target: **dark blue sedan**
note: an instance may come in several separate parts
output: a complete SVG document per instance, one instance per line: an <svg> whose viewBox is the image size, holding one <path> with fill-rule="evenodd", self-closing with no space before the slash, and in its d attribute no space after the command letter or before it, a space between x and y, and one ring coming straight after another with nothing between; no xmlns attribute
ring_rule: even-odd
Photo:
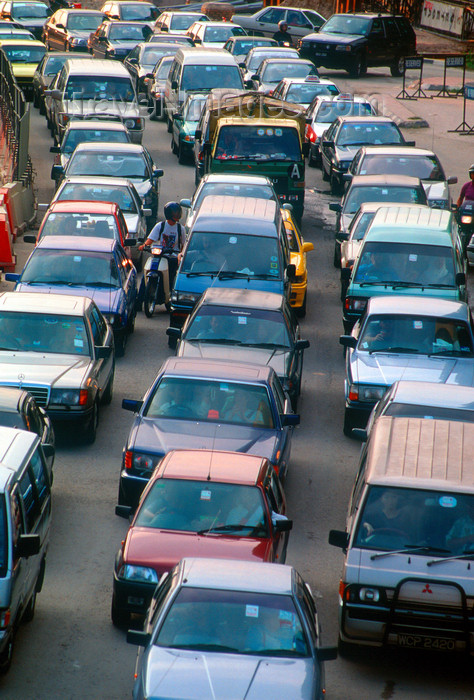
<svg viewBox="0 0 474 700"><path fill-rule="evenodd" d="M5 279L18 282L14 291L23 292L57 293L91 297L113 328L117 355L123 355L128 334L133 332L137 307L137 275L135 267L118 241L104 238L68 236L47 236L40 241L28 259L21 275L8 274Z"/></svg>
<svg viewBox="0 0 474 700"><path fill-rule="evenodd" d="M248 453L268 458L283 479L287 473L293 429L299 422L299 415L292 413L290 399L272 367L219 360L184 358L166 359L152 385L142 400L123 399L123 407L136 413L128 439L124 448L119 490L119 503L135 507L142 491L161 458L172 449L213 449Z"/></svg>

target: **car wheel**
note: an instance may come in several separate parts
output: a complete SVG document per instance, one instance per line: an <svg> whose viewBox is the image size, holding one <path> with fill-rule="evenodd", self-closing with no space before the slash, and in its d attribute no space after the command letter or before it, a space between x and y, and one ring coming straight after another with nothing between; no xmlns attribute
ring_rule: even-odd
<svg viewBox="0 0 474 700"><path fill-rule="evenodd" d="M158 119L157 112L157 105L156 100L153 100L153 105L150 112L149 111L149 116L150 120L155 121Z"/></svg>
<svg viewBox="0 0 474 700"><path fill-rule="evenodd" d="M39 112L41 115L45 115L46 111L45 109L44 100L40 98L38 100L38 104Z"/></svg>
<svg viewBox="0 0 474 700"><path fill-rule="evenodd" d="M301 306L301 307L296 308L295 311L297 317L304 318L306 315L307 294L307 291L304 296L303 302Z"/></svg>
<svg viewBox="0 0 474 700"><path fill-rule="evenodd" d="M115 351L116 357L123 357L125 353L126 346L128 334L126 328L123 328L119 334L115 336Z"/></svg>
<svg viewBox="0 0 474 700"><path fill-rule="evenodd" d="M358 54L354 57L352 66L348 70L349 74L351 78L359 78L367 74L367 70L366 59L362 54Z"/></svg>
<svg viewBox="0 0 474 700"><path fill-rule="evenodd" d="M336 195L341 195L342 193L342 186L339 180L335 174L331 170L330 177L330 186L331 194Z"/></svg>
<svg viewBox="0 0 474 700"><path fill-rule="evenodd" d="M198 169L199 168L195 167L195 186L197 187L199 184L201 179L199 175Z"/></svg>
<svg viewBox="0 0 474 700"><path fill-rule="evenodd" d="M37 593L36 586L32 594L23 614L22 621L26 623L32 621L34 617Z"/></svg>
<svg viewBox="0 0 474 700"><path fill-rule="evenodd" d="M322 177L323 181L329 181L329 176L326 171L323 164L321 165L322 173Z"/></svg>
<svg viewBox="0 0 474 700"><path fill-rule="evenodd" d="M0 655L0 675L6 674L10 668L13 654L14 644L14 631L12 631L9 638L7 643L4 649Z"/></svg>
<svg viewBox="0 0 474 700"><path fill-rule="evenodd" d="M168 347L175 350L177 346L177 338L169 336L168 337Z"/></svg>
<svg viewBox="0 0 474 700"><path fill-rule="evenodd" d="M182 146L181 141L178 146L178 162L181 164L186 164L187 160L187 156Z"/></svg>
<svg viewBox="0 0 474 700"><path fill-rule="evenodd" d="M349 411L345 408L344 418L343 431L344 435L348 437L352 437L352 430L353 426Z"/></svg>
<svg viewBox="0 0 474 700"><path fill-rule="evenodd" d="M111 611L111 615L112 621L115 626L119 628L125 628L129 626L130 620L130 613L117 606L116 598L114 594L112 598Z"/></svg>
<svg viewBox="0 0 474 700"><path fill-rule="evenodd" d="M310 148L308 156L308 165L311 167L317 167L320 163L319 159L314 157L313 154L312 149Z"/></svg>
<svg viewBox="0 0 474 700"><path fill-rule="evenodd" d="M359 648L357 645L347 642L343 640L339 637L338 642L338 655L342 658L353 658L354 654Z"/></svg>
<svg viewBox="0 0 474 700"><path fill-rule="evenodd" d="M39 108L39 100L38 95L36 89L33 94L33 106L37 108Z"/></svg>
<svg viewBox="0 0 474 700"><path fill-rule="evenodd" d="M392 76L395 77L399 77L403 75L405 71L405 62L403 57L398 57L390 67L390 71Z"/></svg>
<svg viewBox="0 0 474 700"><path fill-rule="evenodd" d="M92 414L89 420L84 429L84 442L87 444L93 444L96 438L98 424L99 422L99 410L98 403L94 402Z"/></svg>
<svg viewBox="0 0 474 700"><path fill-rule="evenodd" d="M127 325L127 332L129 335L133 334L135 329L136 311L136 303L134 303L131 311L129 319Z"/></svg>
<svg viewBox="0 0 474 700"><path fill-rule="evenodd" d="M333 263L335 268L340 269L341 267L341 251L340 246L336 240L335 244L334 251Z"/></svg>
<svg viewBox="0 0 474 700"><path fill-rule="evenodd" d="M156 302L156 291L157 283L156 279L150 279L146 286L145 290L144 303L144 311L147 318L151 318L155 310Z"/></svg>
<svg viewBox="0 0 474 700"><path fill-rule="evenodd" d="M115 369L115 364L112 369L111 375L102 396L101 403L107 405L111 403L113 396L114 381Z"/></svg>
<svg viewBox="0 0 474 700"><path fill-rule="evenodd" d="M172 135L171 140L171 149L172 153L176 155L178 153L178 149L175 143L174 138Z"/></svg>
<svg viewBox="0 0 474 700"><path fill-rule="evenodd" d="M172 121L167 116L167 129L168 133L172 133Z"/></svg>

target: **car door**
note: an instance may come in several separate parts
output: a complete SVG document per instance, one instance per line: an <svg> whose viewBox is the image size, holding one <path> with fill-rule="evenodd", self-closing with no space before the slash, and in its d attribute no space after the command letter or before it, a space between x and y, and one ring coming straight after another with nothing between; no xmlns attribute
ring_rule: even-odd
<svg viewBox="0 0 474 700"><path fill-rule="evenodd" d="M278 421L281 425L281 416L285 415L285 413L291 413L291 404L289 398L285 393L277 376L275 374L271 380L270 387L274 402L275 407L278 414ZM291 441L293 430L293 426L281 426L280 443L279 445L280 455L280 463L288 465L291 451Z"/></svg>
<svg viewBox="0 0 474 700"><path fill-rule="evenodd" d="M288 31L292 37L301 37L307 34L313 29L313 25L308 20L305 16L302 11L295 9L288 9L285 19L288 25Z"/></svg>
<svg viewBox="0 0 474 700"><path fill-rule="evenodd" d="M107 30L107 25L103 26L101 25L91 37L92 51L93 56L102 59L106 57L107 37L106 38Z"/></svg>
<svg viewBox="0 0 474 700"><path fill-rule="evenodd" d="M323 173L329 175L332 161L334 156L335 150L334 142L336 137L339 126L339 122L334 122L323 135L321 138L321 157Z"/></svg>
<svg viewBox="0 0 474 700"><path fill-rule="evenodd" d="M261 13L253 27L249 28L249 33L254 33L263 36L268 36L272 37L275 32L278 31L278 23L285 19L286 9L274 6Z"/></svg>
<svg viewBox="0 0 474 700"><path fill-rule="evenodd" d="M299 386L301 382L301 378L303 369L303 362L304 350L296 350L295 349L290 372L290 382L292 382ZM300 335L299 325L296 319L294 312L291 307L286 307L284 310L284 315L288 330L289 335L292 343L296 343L299 339Z"/></svg>
<svg viewBox="0 0 474 700"><path fill-rule="evenodd" d="M125 60L124 64L129 71L131 76L135 91L137 87L139 63L140 55L140 47L136 46L128 55Z"/></svg>
<svg viewBox="0 0 474 700"><path fill-rule="evenodd" d="M107 385L110 377L114 370L113 334L112 329L108 326L95 304L91 306L88 318L92 334L92 339L95 347L107 347L109 351L106 353L106 357L100 358L96 357L94 362L93 377L100 387L102 392Z"/></svg>
<svg viewBox="0 0 474 700"><path fill-rule="evenodd" d="M136 272L135 268L123 249L117 247L115 251L115 257L120 276L125 299L128 319L132 318L134 314L136 298Z"/></svg>
<svg viewBox="0 0 474 700"><path fill-rule="evenodd" d="M282 488L278 477L272 466L270 466L265 481L264 489L267 502L270 510L270 514L274 513L278 515L286 515L286 503ZM281 533L277 532L272 521L273 545L273 561L280 563L284 563L285 559L289 536L289 532Z"/></svg>
<svg viewBox="0 0 474 700"><path fill-rule="evenodd" d="M386 36L383 23L381 18L373 18L367 41L367 51L366 55L367 65L380 65L381 63L384 65L390 64L394 54L390 53L390 49L387 45L388 38ZM393 46L391 50L393 53Z"/></svg>

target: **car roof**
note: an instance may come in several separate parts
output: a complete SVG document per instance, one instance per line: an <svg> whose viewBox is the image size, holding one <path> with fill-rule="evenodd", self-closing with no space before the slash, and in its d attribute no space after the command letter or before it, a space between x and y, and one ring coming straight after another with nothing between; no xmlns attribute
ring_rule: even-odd
<svg viewBox="0 0 474 700"><path fill-rule="evenodd" d="M397 206L396 202L391 203L381 202L362 202L356 214L361 213L374 213L383 207L391 206L390 204ZM412 207L425 206L423 205L411 204L407 204L406 207Z"/></svg>
<svg viewBox="0 0 474 700"><path fill-rule="evenodd" d="M0 294L0 310L5 311L39 313L43 314L50 313L79 316L83 317L85 310L93 303L90 297L69 295L65 295L53 293L49 294L40 294L32 292L4 292Z"/></svg>
<svg viewBox="0 0 474 700"><path fill-rule="evenodd" d="M365 236L365 240L396 240L402 242L426 242L426 244L444 244L448 241L452 244L452 226L454 215L451 211L430 207L426 205L412 205L405 206L385 206L377 211Z"/></svg>
<svg viewBox="0 0 474 700"><path fill-rule="evenodd" d="M175 450L170 452L164 457L155 473L157 478L179 478L239 484L254 485L258 483L262 467L266 461L263 457L242 453L226 451L202 450Z"/></svg>
<svg viewBox="0 0 474 700"><path fill-rule="evenodd" d="M227 50L219 48L214 48L185 46L181 46L176 53L176 60L180 59L184 62L191 62L195 64L207 64L209 60L216 61L216 64L220 64L224 63L230 65L236 66L237 65L233 56Z"/></svg>
<svg viewBox="0 0 474 700"><path fill-rule="evenodd" d="M283 57L276 57L274 58L270 57L265 59L262 63L282 64L293 63L309 65L313 66L314 65L311 61L307 59L295 58L288 56L287 58ZM267 47L262 47L265 48Z"/></svg>
<svg viewBox="0 0 474 700"><path fill-rule="evenodd" d="M126 178L98 176L88 176L72 175L65 178L58 189L62 189L63 184L77 184L83 186L97 186L104 185L102 186L124 187L135 188L133 182Z"/></svg>
<svg viewBox="0 0 474 700"><path fill-rule="evenodd" d="M276 310L280 310L285 302L283 295L271 292L248 289L231 288L221 287L209 287L201 297L199 305L227 306L251 309Z"/></svg>
<svg viewBox="0 0 474 700"><path fill-rule="evenodd" d="M132 153L137 153L141 154L144 153L144 148L141 144L129 143L91 142L82 142L76 146L73 154L84 151L88 151L102 153L113 152L113 154L119 152Z"/></svg>
<svg viewBox="0 0 474 700"><path fill-rule="evenodd" d="M193 558L187 557L182 559L180 565L182 586L191 587L258 592L271 594L292 595L294 568L287 565L224 559L200 558Z"/></svg>
<svg viewBox="0 0 474 700"><path fill-rule="evenodd" d="M100 237L84 236L71 236L63 235L59 236L49 235L41 238L37 244L35 250L41 249L64 250L74 252L84 251L91 252L110 252L118 246L118 240Z"/></svg>
<svg viewBox="0 0 474 700"><path fill-rule="evenodd" d="M406 175L393 174L393 175L384 174L378 175L357 175L352 178L350 185L350 189L355 186L359 187L370 186L370 187L379 185L384 186L390 185L395 186L418 187L422 187L421 181L418 177L414 177Z"/></svg>
<svg viewBox="0 0 474 700"><path fill-rule="evenodd" d="M443 383L417 381L399 380L392 385L390 392L391 400L394 403L417 405L429 407L438 407L469 410L474 412L474 387Z"/></svg>
<svg viewBox="0 0 474 700"><path fill-rule="evenodd" d="M33 39L23 38L25 39L0 39L0 46L11 46L16 47L14 46L38 47L40 46L45 48L45 44L39 40Z"/></svg>
<svg viewBox="0 0 474 700"><path fill-rule="evenodd" d="M367 466L366 477L369 484L400 486L438 490L452 490L472 492L474 485L474 469L472 458L474 447L474 423L433 419L381 416L377 420L372 429L367 449Z"/></svg>
<svg viewBox="0 0 474 700"><path fill-rule="evenodd" d="M147 2L143 0L114 0L114 4L121 5L119 6L126 5L139 5L137 4L143 5L147 5L151 6L156 7L153 3Z"/></svg>
<svg viewBox="0 0 474 700"><path fill-rule="evenodd" d="M306 78L302 78L288 77L282 78L281 82L286 85L299 84L304 84L308 85L315 84L315 85L320 84L329 84L334 85L333 81L329 79L314 75L315 76L310 76L313 80L309 80Z"/></svg>
<svg viewBox="0 0 474 700"><path fill-rule="evenodd" d="M349 123L361 124L380 123L386 123L396 125L392 119L388 117L374 115L368 116L352 116L349 115L345 116L341 116L337 117L337 120L342 123L351 122ZM368 102L370 100L363 100Z"/></svg>
<svg viewBox="0 0 474 700"><path fill-rule="evenodd" d="M66 128L67 131L72 130L81 130L94 129L106 131L107 130L129 132L122 122L102 120L90 120L71 120Z"/></svg>
<svg viewBox="0 0 474 700"><path fill-rule="evenodd" d="M279 235L279 231L275 226L275 218L278 213L277 204L273 199L268 199L249 197L239 197L228 195L209 195L204 198L197 213L193 226L193 230L206 230L215 232L242 233L247 235L270 236L275 237ZM249 227L249 219L258 222L258 226Z"/></svg>
<svg viewBox="0 0 474 700"><path fill-rule="evenodd" d="M401 144L396 146L373 145L367 146L362 146L360 150L365 155L383 155L387 156L396 155L402 155L407 157L424 156L435 156L434 152L430 150Z"/></svg>
<svg viewBox="0 0 474 700"><path fill-rule="evenodd" d="M221 183L252 184L273 185L267 176L261 175L234 173L208 173L202 178L201 182L208 183Z"/></svg>
<svg viewBox="0 0 474 700"><path fill-rule="evenodd" d="M53 213L80 213L103 214L115 214L120 207L114 202L95 200L89 200L85 201L77 200L59 200L52 203L48 209L45 217Z"/></svg>
<svg viewBox="0 0 474 700"><path fill-rule="evenodd" d="M241 26L237 24L230 21L230 22L223 20L217 21L219 20L197 20L194 24L206 25L206 27L215 26L224 26L239 27Z"/></svg>
<svg viewBox="0 0 474 700"><path fill-rule="evenodd" d="M86 14L101 15L103 16L105 14L101 10L79 7L81 8L60 8L60 11L64 11L69 14L78 15Z"/></svg>
<svg viewBox="0 0 474 700"><path fill-rule="evenodd" d="M368 302L367 307L367 314L378 314L417 315L415 316L425 315L437 317L446 317L452 320L456 320L467 321L469 317L469 309L466 303L432 297L402 295L371 297Z"/></svg>
<svg viewBox="0 0 474 700"><path fill-rule="evenodd" d="M219 380L231 380L247 382L267 382L274 372L268 365L261 365L224 360L198 358L176 357L169 357L163 364L160 370L160 374L189 377L202 377Z"/></svg>
<svg viewBox="0 0 474 700"><path fill-rule="evenodd" d="M116 75L122 77L131 77L126 67L120 61L93 58L93 73L98 77L112 76ZM73 53L70 57L71 60L67 60L65 64L69 74L80 74L84 72L88 75L91 75L91 59L82 59L75 58Z"/></svg>

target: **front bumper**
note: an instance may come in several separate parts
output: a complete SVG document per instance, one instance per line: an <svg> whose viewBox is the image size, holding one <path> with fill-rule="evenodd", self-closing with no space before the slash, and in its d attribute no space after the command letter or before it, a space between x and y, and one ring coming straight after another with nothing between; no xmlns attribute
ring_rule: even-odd
<svg viewBox="0 0 474 700"><path fill-rule="evenodd" d="M371 403L367 402L361 403L352 402L346 399L345 407L346 413L349 419L352 428L365 428L369 417L376 402Z"/></svg>
<svg viewBox="0 0 474 700"><path fill-rule="evenodd" d="M120 475L119 492L119 502L123 505L128 505L135 509L137 506L141 495L148 482L148 478L143 477L128 473L123 467Z"/></svg>
<svg viewBox="0 0 474 700"><path fill-rule="evenodd" d="M307 282L302 283L291 283L290 305L294 308L298 308L302 307L307 290Z"/></svg>
<svg viewBox="0 0 474 700"><path fill-rule="evenodd" d="M46 408L48 416L54 421L87 423L92 416L93 410L93 405L84 408L79 406L55 405L56 406Z"/></svg>

